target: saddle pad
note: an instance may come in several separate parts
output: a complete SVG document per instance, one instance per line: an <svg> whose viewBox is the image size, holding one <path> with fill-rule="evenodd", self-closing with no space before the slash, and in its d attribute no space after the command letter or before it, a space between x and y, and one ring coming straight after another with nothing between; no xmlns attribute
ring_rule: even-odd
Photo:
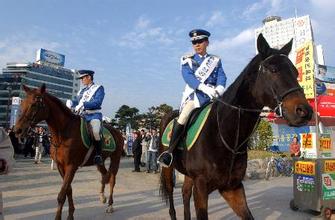
<svg viewBox="0 0 335 220"><path fill-rule="evenodd" d="M212 104L209 104L202 110L198 116L195 121L187 130L186 141L182 141L184 142L179 144L181 145L177 147L180 148L178 149L186 147L189 151L197 139L207 119L212 106ZM161 139L162 143L165 147L168 147L171 139L173 123L174 119L169 122L164 131Z"/></svg>
<svg viewBox="0 0 335 220"><path fill-rule="evenodd" d="M107 151L112 152L115 150L116 146L115 141L112 135L108 129L104 127L103 128L103 140L104 138L102 149L103 151ZM89 135L87 129L86 122L82 117L81 119L81 123L80 127L81 137L85 147L89 149L92 143L92 141Z"/></svg>

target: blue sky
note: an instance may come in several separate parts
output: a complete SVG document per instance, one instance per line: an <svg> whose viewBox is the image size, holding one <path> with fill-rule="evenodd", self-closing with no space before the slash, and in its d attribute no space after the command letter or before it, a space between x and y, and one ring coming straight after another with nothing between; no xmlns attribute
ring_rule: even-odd
<svg viewBox="0 0 335 220"><path fill-rule="evenodd" d="M0 10L0 67L4 67L6 62L32 62L35 58L36 49L43 48L58 52L66 55L65 67L72 69L92 69L96 71L95 82L104 85L106 94L103 106L103 113L108 116L113 116L116 110L123 104L138 108L142 112L146 112L149 107L165 103L177 108L185 85L181 76L179 60L182 55L193 50L188 37L189 30L196 28L202 28L211 32L209 52L220 56L228 79L228 85L232 82L255 54L254 41L254 29L260 27L264 18L269 15L278 15L284 18L294 17L296 7L298 16L310 15L313 27L315 42L323 45L326 65L335 66L335 1L329 0L212 0L205 1L195 0L190 1L172 0L166 1L150 0L18 0L2 0Z"/></svg>

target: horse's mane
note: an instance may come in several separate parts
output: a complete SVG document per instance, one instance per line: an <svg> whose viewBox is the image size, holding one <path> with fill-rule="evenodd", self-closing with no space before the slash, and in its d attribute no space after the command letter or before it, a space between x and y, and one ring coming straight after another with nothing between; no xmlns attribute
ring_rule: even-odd
<svg viewBox="0 0 335 220"><path fill-rule="evenodd" d="M74 116L78 116L74 114L71 111L61 100L54 96L49 93L45 93L45 94L47 97L48 98L58 106L66 115L74 117Z"/></svg>
<svg viewBox="0 0 335 220"><path fill-rule="evenodd" d="M260 55L256 55L248 64L240 74L235 80L228 88L222 97L223 101L227 102L228 103L233 104L234 100L237 98L239 89L245 84L249 83L250 82L254 79L255 75L252 73L255 73L258 69L258 65L261 60L261 59Z"/></svg>

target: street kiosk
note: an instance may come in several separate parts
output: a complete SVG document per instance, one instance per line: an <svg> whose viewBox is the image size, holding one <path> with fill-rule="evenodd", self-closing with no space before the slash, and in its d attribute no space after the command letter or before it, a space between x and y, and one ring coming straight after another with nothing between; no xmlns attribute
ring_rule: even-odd
<svg viewBox="0 0 335 220"><path fill-rule="evenodd" d="M312 210L320 213L326 219L330 219L333 211L335 208L335 144L335 134L326 134L306 133L304 134L300 134L301 146L301 158L294 158L293 193L294 198L291 200L290 205L291 209L295 211L299 209L304 210Z"/></svg>

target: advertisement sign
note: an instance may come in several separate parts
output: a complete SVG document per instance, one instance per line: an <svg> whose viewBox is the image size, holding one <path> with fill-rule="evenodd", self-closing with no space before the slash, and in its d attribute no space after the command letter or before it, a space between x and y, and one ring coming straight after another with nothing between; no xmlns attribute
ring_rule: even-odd
<svg viewBox="0 0 335 220"><path fill-rule="evenodd" d="M335 160L325 160L324 163L324 173L335 173Z"/></svg>
<svg viewBox="0 0 335 220"><path fill-rule="evenodd" d="M323 200L326 200L335 199L335 174L322 174L322 188Z"/></svg>
<svg viewBox="0 0 335 220"><path fill-rule="evenodd" d="M64 55L51 51L42 48L38 50L36 56L36 62L44 62L49 63L60 66L64 66L65 62L65 55Z"/></svg>
<svg viewBox="0 0 335 220"><path fill-rule="evenodd" d="M313 45L312 41L308 41L296 50L296 60L295 65L298 71L298 81L300 85L304 90L305 95L307 99L311 99L314 98L314 74Z"/></svg>
<svg viewBox="0 0 335 220"><path fill-rule="evenodd" d="M311 192L315 191L315 177L300 175L298 175L296 180L297 182L297 190L301 192Z"/></svg>
<svg viewBox="0 0 335 220"><path fill-rule="evenodd" d="M316 74L315 73L316 81L316 90L318 95L324 95L331 96L335 96L335 67L328 66L322 65L316 65L316 70L315 68Z"/></svg>
<svg viewBox="0 0 335 220"><path fill-rule="evenodd" d="M279 124L277 125L272 125L273 131L273 136L274 140L272 145L278 146L278 149L283 152L288 151L289 151L289 146L292 141L293 137L297 136L298 138L300 135L300 133L308 133L311 131L310 130L309 126L295 127L291 127L285 124ZM301 139L299 137L299 143Z"/></svg>
<svg viewBox="0 0 335 220"><path fill-rule="evenodd" d="M19 114L20 107L21 101L22 101L20 97L12 97L12 102L10 114L10 127L13 127L15 124L17 118Z"/></svg>
<svg viewBox="0 0 335 220"><path fill-rule="evenodd" d="M296 48L300 47L308 41L312 41L312 35L311 24L309 16L308 15L306 16L299 17L294 20L295 37L296 43Z"/></svg>
<svg viewBox="0 0 335 220"><path fill-rule="evenodd" d="M315 162L305 161L298 161L295 163L294 172L296 174L301 174L310 176L314 176L315 174L315 170L316 166Z"/></svg>

